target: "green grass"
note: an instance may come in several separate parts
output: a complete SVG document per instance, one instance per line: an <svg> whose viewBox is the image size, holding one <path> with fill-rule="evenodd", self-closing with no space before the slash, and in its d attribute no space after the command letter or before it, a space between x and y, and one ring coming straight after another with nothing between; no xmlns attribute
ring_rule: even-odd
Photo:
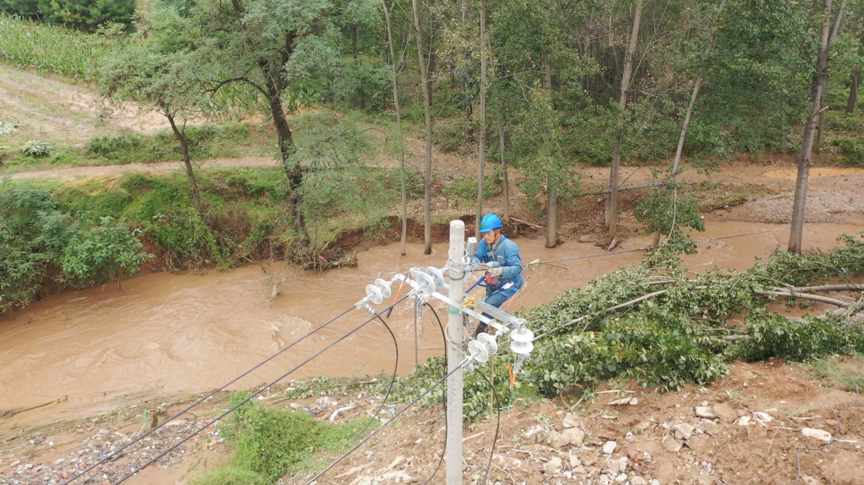
<svg viewBox="0 0 864 485"><path fill-rule="evenodd" d="M816 380L820 381L829 387L842 389L851 392L855 392L864 391L864 374L862 374L862 365L860 361L848 359L838 356L833 356L813 361L803 365L805 371L808 375Z"/></svg>
<svg viewBox="0 0 864 485"><path fill-rule="evenodd" d="M111 38L95 34L88 34L58 26L48 26L26 20L15 19L5 14L0 14L0 55L0 61L8 63L23 69L32 68L38 72L61 75L69 78L89 81L93 79L98 59L113 49L122 47L125 41L122 37Z"/></svg>
<svg viewBox="0 0 864 485"><path fill-rule="evenodd" d="M242 406L220 425L220 433L228 439L235 449L233 463L224 468L207 473L197 479L194 485L267 485L277 483L282 477L302 470L317 469L327 462L322 459L331 453L342 450L350 438L366 424L364 419L339 425L318 420L304 412L267 408L253 401ZM233 405L240 402L244 395L236 393L228 404Z"/></svg>

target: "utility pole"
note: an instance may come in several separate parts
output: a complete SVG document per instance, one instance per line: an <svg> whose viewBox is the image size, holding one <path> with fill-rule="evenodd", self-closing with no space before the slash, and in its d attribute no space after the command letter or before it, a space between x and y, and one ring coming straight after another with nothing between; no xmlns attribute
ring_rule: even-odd
<svg viewBox="0 0 864 485"><path fill-rule="evenodd" d="M459 219L450 222L450 238L449 259L451 263L449 273L449 300L459 304L457 308L448 307L448 372L453 372L447 381L447 422L448 430L446 448L446 485L462 485L462 442L463 370L452 371L459 366L463 359L463 354L461 346L463 339L463 319L460 308L464 298L464 287L465 269L462 264L465 244L465 223Z"/></svg>

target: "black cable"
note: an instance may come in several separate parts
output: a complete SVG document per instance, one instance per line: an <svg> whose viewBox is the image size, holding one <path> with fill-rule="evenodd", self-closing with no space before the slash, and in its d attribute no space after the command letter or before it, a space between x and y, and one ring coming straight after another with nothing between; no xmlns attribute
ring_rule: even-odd
<svg viewBox="0 0 864 485"><path fill-rule="evenodd" d="M347 452L340 457L306 483L306 485L310 485L315 482L328 471L356 450L397 418L403 414L430 392L446 380L449 376L463 368L466 364L472 360L470 356L462 360L454 369L445 375L434 384L405 406L381 426Z"/></svg>
<svg viewBox="0 0 864 485"><path fill-rule="evenodd" d="M483 484L487 483L489 472L490 472L493 459L495 446L497 442L500 428L500 417L501 415L500 402L498 398L497 393L490 379L484 374L478 370L476 370L488 383L492 391L494 400L496 404L497 416L497 421L496 428L487 465L487 469L484 477Z"/></svg>
<svg viewBox="0 0 864 485"><path fill-rule="evenodd" d="M219 392L220 392L283 353L351 311L355 307L351 307L327 322L321 325L253 367L234 379L213 391L189 406L164 421L160 424L109 454L93 465L80 472L61 485L67 485L105 463L120 457L121 452L161 428L166 424L174 420Z"/></svg>
<svg viewBox="0 0 864 485"><path fill-rule="evenodd" d="M428 485L438 472L439 471L444 460L449 432L449 424L446 415L447 406L446 405L446 388L442 388L442 408L444 412L445 433L444 440L445 445L440 457L437 465L431 476L422 485ZM445 359L448 353L448 344L444 328L440 318L435 309L427 303L424 304L431 309L438 323L441 330L444 343L445 353Z"/></svg>
<svg viewBox="0 0 864 485"><path fill-rule="evenodd" d="M398 371L399 355L399 346L395 335L389 326L379 314L377 317L389 332L393 340L396 354L395 360L396 362L389 386L381 405L365 426L349 440L347 444L350 444L367 430L376 419L377 421L379 413L383 410L392 391Z"/></svg>
<svg viewBox="0 0 864 485"><path fill-rule="evenodd" d="M238 404L223 413L219 416L195 431L152 459L120 479L113 485L119 485L159 459L166 455L187 441L218 421L248 402L261 393L302 367L306 364L359 330L372 321L377 317L377 312L376 315L370 318L363 323L313 355L286 373L249 396ZM407 295L391 305L391 307L408 298Z"/></svg>

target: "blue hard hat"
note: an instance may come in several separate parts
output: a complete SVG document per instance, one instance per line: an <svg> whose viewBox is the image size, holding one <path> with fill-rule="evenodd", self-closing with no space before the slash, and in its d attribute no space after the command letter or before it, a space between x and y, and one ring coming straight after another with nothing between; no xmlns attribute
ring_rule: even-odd
<svg viewBox="0 0 864 485"><path fill-rule="evenodd" d="M481 221L479 232L482 233L486 233L491 231L495 229L502 228L503 224L500 218L496 214L492 213L484 216Z"/></svg>

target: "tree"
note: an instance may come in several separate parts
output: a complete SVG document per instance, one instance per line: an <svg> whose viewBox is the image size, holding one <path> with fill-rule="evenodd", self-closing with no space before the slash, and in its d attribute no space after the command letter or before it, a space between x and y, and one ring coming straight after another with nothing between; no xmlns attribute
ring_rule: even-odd
<svg viewBox="0 0 864 485"><path fill-rule="evenodd" d="M200 45L196 50L195 60L206 72L211 73L208 90L212 93L231 83L243 83L258 91L263 97L269 109L276 132L281 161L288 179L290 215L292 219L296 245L301 246L308 242L308 235L300 208L302 203L300 187L303 181L304 166L290 162L296 150L283 103L283 95L292 88L315 75L334 70L338 67L338 24L341 11L349 7L354 8L354 19L377 14L371 0L359 0L337 5L327 0L233 0L226 2L215 0L203 0L190 10L191 20L201 31Z"/></svg>
<svg viewBox="0 0 864 485"><path fill-rule="evenodd" d="M105 64L99 71L100 84L103 88L103 94L116 102L135 101L147 109L153 108L166 117L179 143L196 210L202 212L199 192L190 155L186 130L187 123L191 118L203 118L211 105L203 94L203 89L198 80L200 74L191 59L186 44L191 43L186 23L173 9L160 9L153 12L153 33L149 39L140 41L117 53L112 53L104 60Z"/></svg>
<svg viewBox="0 0 864 485"><path fill-rule="evenodd" d="M836 38L841 24L846 0L842 0L831 24L832 0L824 0L821 18L820 41L815 68L812 80L811 100L812 110L806 121L804 129L801 154L799 158L793 207L788 251L801 254L807 188L817 119L819 115L823 91L827 82L828 66L828 49Z"/></svg>
<svg viewBox="0 0 864 485"><path fill-rule="evenodd" d="M536 203L536 197L541 191L545 191L547 197L546 234L546 248L554 248L557 244L557 205L560 199L573 202L579 190L579 176L572 164L564 155L564 143L561 122L561 115L554 109L551 93L546 89L535 88L530 91L530 105L516 129L513 138L513 144L518 147L519 166L527 178L521 189L528 195L530 201Z"/></svg>
<svg viewBox="0 0 864 485"><path fill-rule="evenodd" d="M482 210L484 195L484 176L486 148L485 144L486 140L486 112L487 78L487 48L486 21L487 13L485 0L480 0L480 60L481 64L480 95L480 124L478 136L478 185L477 206L475 220L475 235L479 238L479 222L483 216Z"/></svg>
<svg viewBox="0 0 864 485"><path fill-rule="evenodd" d="M123 278L136 273L143 262L147 259L147 254L140 252L143 246L138 237L138 231L131 231L125 224L117 223L110 217L103 217L98 225L86 231L80 231L73 236L64 250L61 261L63 270L69 277L77 279L87 286L97 283L105 283L115 279L119 282Z"/></svg>
<svg viewBox="0 0 864 485"><path fill-rule="evenodd" d="M431 106L431 86L428 75L429 70L424 58L424 45L419 11L418 0L412 0L413 26L416 38L419 67L424 103L425 143L424 212L424 254L431 254L431 176L432 154L432 129Z"/></svg>
<svg viewBox="0 0 864 485"><path fill-rule="evenodd" d="M630 31L630 38L625 57L619 101L620 114L618 120L618 136L612 158L610 174L610 193L607 203L606 217L609 241L613 241L617 234L618 185L618 178L624 127L624 112L627 108L628 92L631 80L634 58L637 44L642 13L643 0L636 0L633 22Z"/></svg>
<svg viewBox="0 0 864 485"><path fill-rule="evenodd" d="M406 255L407 217L407 207L405 173L405 157L404 138L402 130L400 102L398 91L398 73L394 47L393 42L392 28L390 16L390 11L387 6L387 0L382 0L385 15L389 49L391 58L393 89L394 106L396 113L397 127L400 158L400 189L401 197L402 227L400 243L400 250L402 256Z"/></svg>

